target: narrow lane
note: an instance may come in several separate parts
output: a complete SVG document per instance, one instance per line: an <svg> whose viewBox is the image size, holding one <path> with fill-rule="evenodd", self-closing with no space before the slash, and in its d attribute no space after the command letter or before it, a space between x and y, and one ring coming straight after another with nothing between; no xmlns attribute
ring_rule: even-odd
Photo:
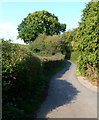
<svg viewBox="0 0 99 120"><path fill-rule="evenodd" d="M93 91L89 89L85 86L80 83L75 76L74 73L76 69L76 65L73 63L69 61L68 60L66 67L60 72L55 75L51 80L49 89L47 98L46 99L41 106L37 113L37 118L97 118L97 92Z"/></svg>

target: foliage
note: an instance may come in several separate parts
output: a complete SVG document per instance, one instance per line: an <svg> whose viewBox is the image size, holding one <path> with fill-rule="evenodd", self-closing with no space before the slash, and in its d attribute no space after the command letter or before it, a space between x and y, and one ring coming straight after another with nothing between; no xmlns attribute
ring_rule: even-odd
<svg viewBox="0 0 99 120"><path fill-rule="evenodd" d="M11 119L14 119L17 113L19 116L16 117L20 117L20 110L24 110L25 113L23 114L26 114L26 109L22 108L22 101L25 101L25 105L26 103L27 98L31 98L31 95L34 96L37 87L38 79L38 75L40 71L41 66L40 64L40 60L32 55L30 51L27 51L23 49L20 49L20 47L21 46L10 43L10 41L6 41L2 40L2 82L3 100L3 111L5 116L3 116L3 119L9 120L9 117L13 116L12 117ZM9 113L10 115L7 114Z"/></svg>
<svg viewBox="0 0 99 120"><path fill-rule="evenodd" d="M21 120L25 119L25 116L24 111L19 109L15 107L11 104L8 103L4 105L3 108L3 114L2 112L3 119L1 120L17 120L21 119Z"/></svg>
<svg viewBox="0 0 99 120"><path fill-rule="evenodd" d="M86 7L83 11L81 22L79 25L77 37L78 37L78 49L81 53L81 55L79 59L79 68L82 73L87 76L92 77L92 79L97 79L98 75L97 77L97 72L96 72L97 70L99 58L98 57L99 50L98 49L99 46L98 41L98 35L97 37L98 33L98 2L89 2L86 6Z"/></svg>
<svg viewBox="0 0 99 120"><path fill-rule="evenodd" d="M36 40L30 44L30 48L32 51L37 53L38 52L39 53L51 55L55 55L56 53L60 52L60 45L59 36L54 35L56 36L47 36L44 34L40 34Z"/></svg>
<svg viewBox="0 0 99 120"><path fill-rule="evenodd" d="M66 24L61 24L58 22L58 18L55 15L43 10L44 11L37 11L33 13L29 14L28 15L25 19L24 17L24 19L18 27L18 34L19 32L18 38L20 38L24 40L24 42L29 43L27 42L34 41L36 39L39 34L41 34L45 33L47 35L55 35L60 34L60 33L65 31L66 27Z"/></svg>
<svg viewBox="0 0 99 120"><path fill-rule="evenodd" d="M65 55L67 59L70 59L72 47L71 46L71 42L73 38L72 31L68 31L66 32L61 35L60 36L60 49L61 53Z"/></svg>
<svg viewBox="0 0 99 120"><path fill-rule="evenodd" d="M31 50L37 54L37 53L40 54L38 53L45 55L43 54L47 55L45 54L50 55L54 55L58 53L60 53L66 56L67 60L68 59L70 58L71 50L72 33L73 32L69 31L61 35L47 36L44 34L40 34L34 42L31 42L30 47Z"/></svg>
<svg viewBox="0 0 99 120"><path fill-rule="evenodd" d="M78 44L79 44L78 40L79 42L78 37L78 28L76 28L71 31L72 35L71 43L72 51L78 51Z"/></svg>
<svg viewBox="0 0 99 120"><path fill-rule="evenodd" d="M77 64L78 62L78 60L80 56L80 52L78 51L72 51L70 60L73 62Z"/></svg>
<svg viewBox="0 0 99 120"><path fill-rule="evenodd" d="M42 62L43 62L42 67L42 71L44 76L42 77L45 77L45 80L48 80L49 83L49 78L51 78L53 74L57 73L58 72L66 66L66 64L63 59L64 58L62 55L62 58L58 60L54 59L52 59L52 60L47 58L47 59L44 58ZM54 69L53 70L53 68L54 68Z"/></svg>
<svg viewBox="0 0 99 120"><path fill-rule="evenodd" d="M2 40L2 81L3 99L3 120L9 120L30 119L31 113L32 115L32 119L34 116L34 114L33 114L35 111L39 106L42 100L42 96L43 98L45 96L45 92L48 87L49 79L57 70L57 68L61 68L59 70L63 68L64 67L63 60L63 55L59 60L55 61L57 60L45 59L40 59L33 55L29 49L24 49L25 46L23 47L19 45L10 43L10 41L6 41ZM54 70L53 68L54 65ZM50 68L50 72L49 70Z"/></svg>
<svg viewBox="0 0 99 120"><path fill-rule="evenodd" d="M12 93L12 96L16 96L15 97L27 95L29 93L22 92L23 89L27 89L28 91L34 88L30 85L34 84L36 79L37 79L37 75L39 71L40 67L40 62L37 58L33 57L29 51L27 51L20 49L18 45L11 44L9 41L3 41L2 44L2 67L3 65L2 70L2 75L3 83L4 93L9 91L13 89L14 90L9 93ZM19 91L21 92L18 92Z"/></svg>

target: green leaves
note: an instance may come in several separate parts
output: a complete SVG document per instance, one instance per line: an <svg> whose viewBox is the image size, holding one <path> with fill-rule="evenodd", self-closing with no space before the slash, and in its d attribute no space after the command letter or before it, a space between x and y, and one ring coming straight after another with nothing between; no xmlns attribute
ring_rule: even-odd
<svg viewBox="0 0 99 120"><path fill-rule="evenodd" d="M44 11L37 11L33 13L30 14L25 18L24 19L18 27L18 34L19 32L18 38L20 38L24 40L24 42L29 43L27 42L34 41L36 39L39 34L41 34L45 33L47 35L56 35L61 33L59 32L64 32L66 28L66 25L65 24L61 24L58 22L58 18L55 15L43 10Z"/></svg>
<svg viewBox="0 0 99 120"><path fill-rule="evenodd" d="M54 36L48 36L44 34L40 34L35 41L30 44L30 49L34 51L32 52L36 52L46 54L52 55L57 53L60 52L60 45L59 36L58 35Z"/></svg>
<svg viewBox="0 0 99 120"><path fill-rule="evenodd" d="M77 47L78 45L78 50L82 53L79 60L79 69L85 73L87 75L91 75L92 70L94 69L94 73L93 75L92 75L94 78L94 74L95 74L96 74L98 63L98 52L99 52L98 48L99 46L97 37L99 36L97 36L98 30L98 2L89 2L86 6L86 7L83 11L81 22L79 25L79 28L76 30L78 31L77 38L78 43ZM88 73L89 71L90 73L90 74Z"/></svg>
<svg viewBox="0 0 99 120"><path fill-rule="evenodd" d="M57 71L65 66L64 60L64 56L60 54L55 55L57 56L52 57L39 59L39 58L33 55L33 54L28 47L30 46L26 45L20 45L12 43L9 42L11 41L6 41L2 40L2 80L3 102L3 116L2 116L4 120L16 120L23 119L21 120L28 119L29 119L29 117L32 113L32 117L43 99L44 94L45 95L47 87L48 87L49 79L52 75L56 73ZM52 38L52 36L49 36L49 38L45 35L41 35L40 38L44 39L47 38L47 39ZM54 41L55 38L59 38L57 36L53 36L53 41L53 45L56 45L57 41L58 40Z"/></svg>

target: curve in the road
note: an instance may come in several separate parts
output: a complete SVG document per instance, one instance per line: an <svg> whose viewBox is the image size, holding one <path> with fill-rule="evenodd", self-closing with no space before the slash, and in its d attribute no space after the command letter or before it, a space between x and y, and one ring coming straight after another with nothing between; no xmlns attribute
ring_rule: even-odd
<svg viewBox="0 0 99 120"><path fill-rule="evenodd" d="M67 61L66 66L62 71L58 73L54 76L52 78L50 82L49 90L48 91L48 95L46 99L41 106L37 113L37 118L97 118L97 93L88 89L79 82L75 76L74 73L76 69L76 65L73 63L69 61Z"/></svg>

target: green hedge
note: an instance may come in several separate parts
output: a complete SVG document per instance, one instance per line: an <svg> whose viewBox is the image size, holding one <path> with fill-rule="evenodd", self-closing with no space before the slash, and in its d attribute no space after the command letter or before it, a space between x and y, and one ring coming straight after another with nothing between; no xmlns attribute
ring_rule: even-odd
<svg viewBox="0 0 99 120"><path fill-rule="evenodd" d="M1 120L17 120L22 119L20 120L28 119L31 115L32 113L32 119L34 116L33 112L34 113L41 103L48 87L49 79L52 75L62 69L65 65L63 61L63 60L46 60L39 60L41 59L33 55L29 49L24 49L21 45L21 48L19 45L10 43L10 41L6 41L2 40L2 76L3 104L3 119ZM62 58L63 59L63 55Z"/></svg>
<svg viewBox="0 0 99 120"><path fill-rule="evenodd" d="M89 77L91 80L96 81L98 80L99 60L98 54L99 52L99 48L98 50L99 46L98 33L99 28L98 27L98 8L99 4L98 2L94 2L92 1L88 3L84 9L83 12L81 20L81 24L80 22L77 32L79 33L77 33L78 45L78 49L81 53L80 57L79 58L79 69L83 75Z"/></svg>
<svg viewBox="0 0 99 120"><path fill-rule="evenodd" d="M21 48L19 47L21 46L10 43L10 41L6 41L2 40L2 78L3 102L3 119L5 120L9 120L9 119L11 116L14 120L15 115L17 114L20 113L21 110L25 112L22 113L22 115L16 116L18 117L20 116L21 118L23 114L23 118L25 114L26 111L27 113L27 108L25 108L25 105L29 102L28 99L28 98L31 99L31 98L33 99L35 93L38 86L39 79L38 78L38 74L40 74L41 64L40 60L36 57L33 56L31 52ZM16 111L16 114L14 114L15 112L12 112L12 114L9 113L13 110L15 110ZM19 112L18 111L19 109Z"/></svg>

